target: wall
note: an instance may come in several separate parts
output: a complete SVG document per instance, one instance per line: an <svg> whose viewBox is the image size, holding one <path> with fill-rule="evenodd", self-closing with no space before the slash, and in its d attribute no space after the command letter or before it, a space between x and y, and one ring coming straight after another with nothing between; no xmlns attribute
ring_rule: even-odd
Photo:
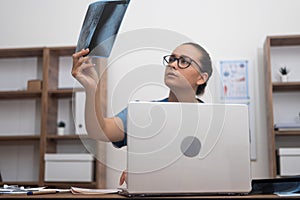
<svg viewBox="0 0 300 200"><path fill-rule="evenodd" d="M108 92L108 111L109 115L118 112L127 103L128 99L137 98L160 98L166 94L166 88L161 84L161 76L155 76L154 81L160 81L157 85L136 90L128 95L123 94L122 99L115 101L114 95L119 94L120 84L128 78L128 74L141 74L136 66L154 65L149 72L158 74L164 71L157 66L161 63L160 56L169 51L185 38L190 38L204 46L211 54L216 68L217 60L248 58L251 62L251 72L252 76L250 86L253 92L251 102L254 106L257 159L252 164L252 173L254 178L261 178L268 177L267 146L265 105L264 101L265 95L264 87L263 58L263 44L267 35L300 34L300 28L298 24L300 1L296 0L228 0L224 1L212 0L208 1L202 0L188 0L184 1L172 0L153 0L149 1L143 0L132 0L120 31L126 35L130 30L129 38L135 37L140 29L147 28L164 29L163 33L158 33L157 37L161 34L165 39L157 42L170 41L170 44L158 44L153 48L135 51L124 58L118 59L109 69ZM76 44L87 6L91 1L57 0L29 0L25 1L17 0L3 0L0 9L0 24L1 28L0 47L62 46ZM115 187L120 173L117 169L125 169L125 161L124 150L113 149L109 143L108 164L113 167L108 168L108 187ZM213 101L217 100L218 86L217 75L215 79L210 80L208 100ZM151 41L151 34L146 32L144 41ZM172 37L165 36L166 30L172 31ZM134 58L138 58L132 66L129 62ZM142 74L140 78L149 78L151 74L147 76ZM140 56L151 55L142 60ZM116 67L118 63L123 63L122 67Z"/></svg>

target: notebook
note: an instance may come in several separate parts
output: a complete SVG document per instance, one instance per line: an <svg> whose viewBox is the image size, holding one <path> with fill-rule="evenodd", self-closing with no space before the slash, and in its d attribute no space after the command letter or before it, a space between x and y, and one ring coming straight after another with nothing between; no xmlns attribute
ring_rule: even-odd
<svg viewBox="0 0 300 200"><path fill-rule="evenodd" d="M205 104L185 103L151 102L130 102L128 107L127 138L127 188L121 193L130 196L138 195L145 196L170 195L227 194L242 194L250 192L251 188L250 147L248 117L248 109L246 105Z"/></svg>
<svg viewBox="0 0 300 200"><path fill-rule="evenodd" d="M126 11L130 0L102 0L90 4L86 13L84 21L81 30L76 49L76 52L86 48L90 48L90 55L94 56L103 57L109 57L111 51L117 34Z"/></svg>

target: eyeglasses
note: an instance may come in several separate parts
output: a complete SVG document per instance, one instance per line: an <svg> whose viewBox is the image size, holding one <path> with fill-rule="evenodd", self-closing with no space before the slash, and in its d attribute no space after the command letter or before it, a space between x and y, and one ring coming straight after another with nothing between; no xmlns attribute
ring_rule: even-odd
<svg viewBox="0 0 300 200"><path fill-rule="evenodd" d="M177 64L179 68L184 69L188 68L192 63L193 62L198 66L201 71L201 66L195 61L192 59L186 56L182 56L178 58L177 58L173 55L168 55L163 57L163 62L166 67L168 64L172 64L173 62L177 61Z"/></svg>

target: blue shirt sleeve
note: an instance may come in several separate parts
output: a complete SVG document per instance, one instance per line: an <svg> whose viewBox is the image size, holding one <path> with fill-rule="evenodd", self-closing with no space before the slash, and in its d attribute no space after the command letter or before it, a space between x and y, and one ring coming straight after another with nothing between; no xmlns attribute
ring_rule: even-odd
<svg viewBox="0 0 300 200"><path fill-rule="evenodd" d="M112 143L115 147L120 148L127 145L127 119L128 109L126 106L126 108L121 111L121 112L116 115L116 117L119 117L123 123L124 131L124 139L120 141L116 142L112 142Z"/></svg>

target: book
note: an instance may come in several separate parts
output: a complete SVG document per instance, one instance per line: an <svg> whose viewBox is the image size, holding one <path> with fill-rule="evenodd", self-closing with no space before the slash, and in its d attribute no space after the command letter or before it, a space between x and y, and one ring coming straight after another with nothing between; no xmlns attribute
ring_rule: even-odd
<svg viewBox="0 0 300 200"><path fill-rule="evenodd" d="M117 34L126 11L130 0L102 0L90 4L86 13L77 44L76 51L77 52L83 49L89 48L90 51L89 56L105 57L109 57L111 51Z"/></svg>

